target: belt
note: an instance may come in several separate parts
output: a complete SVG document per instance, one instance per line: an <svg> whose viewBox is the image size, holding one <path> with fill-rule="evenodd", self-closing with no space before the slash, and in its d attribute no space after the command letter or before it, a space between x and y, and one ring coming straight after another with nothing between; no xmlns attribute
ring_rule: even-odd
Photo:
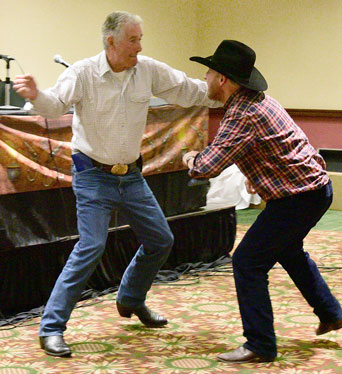
<svg viewBox="0 0 342 374"><path fill-rule="evenodd" d="M125 175L133 171L134 169L138 167L137 161L132 162L134 163L126 164L117 164L111 165L103 164L93 159L91 159L94 166L106 172L110 173L114 175Z"/></svg>

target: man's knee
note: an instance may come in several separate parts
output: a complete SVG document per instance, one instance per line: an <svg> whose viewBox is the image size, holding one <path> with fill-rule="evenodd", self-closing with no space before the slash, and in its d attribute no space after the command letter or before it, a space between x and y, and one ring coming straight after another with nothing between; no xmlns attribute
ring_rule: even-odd
<svg viewBox="0 0 342 374"><path fill-rule="evenodd" d="M173 246L174 242L174 236L172 232L170 230L164 238L165 240L164 244L164 248L169 252L170 252Z"/></svg>
<svg viewBox="0 0 342 374"><path fill-rule="evenodd" d="M239 247L238 247L233 254L232 258L232 262L233 268L238 268L245 265L243 265L244 261L244 257L241 253L241 250L239 250Z"/></svg>
<svg viewBox="0 0 342 374"><path fill-rule="evenodd" d="M149 243L144 243L145 248L149 248L149 251L157 253L158 252L163 252L167 256L170 252L173 246L174 242L174 237L173 233L169 230L164 230L166 231L161 232L153 238L151 239Z"/></svg>

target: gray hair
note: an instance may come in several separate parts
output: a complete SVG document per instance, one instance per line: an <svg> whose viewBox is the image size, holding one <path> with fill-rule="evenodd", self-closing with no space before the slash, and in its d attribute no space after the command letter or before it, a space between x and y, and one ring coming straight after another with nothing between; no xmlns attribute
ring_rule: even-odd
<svg viewBox="0 0 342 374"><path fill-rule="evenodd" d="M123 25L127 23L136 24L142 24L142 20L140 16L132 14L122 11L117 11L108 15L102 27L102 37L104 48L107 49L108 45L106 39L108 36L112 35L115 41L120 41L122 29Z"/></svg>

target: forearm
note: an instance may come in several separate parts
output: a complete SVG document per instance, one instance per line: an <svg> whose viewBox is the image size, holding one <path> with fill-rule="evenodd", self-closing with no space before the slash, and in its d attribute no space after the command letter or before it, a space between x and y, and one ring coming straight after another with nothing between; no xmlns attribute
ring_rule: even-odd
<svg viewBox="0 0 342 374"><path fill-rule="evenodd" d="M207 84L202 81L189 78L185 78L183 82L177 86L165 92L160 96L166 100L170 103L179 105L183 107L199 106L216 107L221 107L223 103L216 101L210 100L207 95Z"/></svg>
<svg viewBox="0 0 342 374"><path fill-rule="evenodd" d="M198 106L221 107L222 103L210 100L207 96L208 88L206 82L198 79L189 78L184 72L174 69L163 63L155 62L154 71L154 83L153 94L165 100L170 104L176 104L185 107Z"/></svg>
<svg viewBox="0 0 342 374"><path fill-rule="evenodd" d="M182 84L179 88L179 92L176 98L182 100L176 104L184 106L198 106L217 107L221 107L224 105L220 102L211 100L207 97L208 89L206 82L196 79L186 78Z"/></svg>
<svg viewBox="0 0 342 374"><path fill-rule="evenodd" d="M226 168L234 163L233 161L229 159L228 154L223 150L218 147L212 146L208 146L201 152L197 154L193 160L192 165L190 160L188 163L189 171L189 176L196 178L212 178L217 176Z"/></svg>
<svg viewBox="0 0 342 374"><path fill-rule="evenodd" d="M56 118L68 112L72 105L80 101L83 95L83 91L78 72L79 71L71 67L63 72L58 79L54 87L49 88L45 90L39 90L37 97L31 102L34 106L34 110L43 116L49 118Z"/></svg>
<svg viewBox="0 0 342 374"><path fill-rule="evenodd" d="M46 90L44 91L38 91L38 95L37 95L36 99L31 101L33 105L33 111L44 117L49 118L56 118L66 113L70 109L70 105L66 105L59 100L50 90Z"/></svg>

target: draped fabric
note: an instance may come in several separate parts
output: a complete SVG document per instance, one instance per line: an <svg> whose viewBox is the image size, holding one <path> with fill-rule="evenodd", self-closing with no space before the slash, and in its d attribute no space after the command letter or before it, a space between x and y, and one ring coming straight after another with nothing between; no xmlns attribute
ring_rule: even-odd
<svg viewBox="0 0 342 374"><path fill-rule="evenodd" d="M71 187L57 189L55 188L37 191L30 191L22 193L0 195L0 230L1 228L1 217L4 230L0 232L0 249L28 247L40 244L57 242L77 234L76 207L75 197ZM207 185L201 185L190 187L186 186L190 180L186 170L145 176L147 181L164 213L168 217L195 211L206 205ZM129 224L121 213L115 210L110 223L110 229Z"/></svg>
<svg viewBox="0 0 342 374"><path fill-rule="evenodd" d="M1 265L0 280L0 311L4 316L9 316L41 306L47 301L54 284L68 257L77 239L72 237L53 242L12 249L0 248L0 261ZM168 220L175 237L175 242L170 255L162 269L172 269L184 263L212 262L223 256L228 256L233 247L236 233L236 220L234 207L221 210L193 213L188 216L178 216ZM139 245L133 233L129 227L121 226L122 227L110 230L104 255L87 284L87 289L103 290L118 286L124 271L134 255Z"/></svg>
<svg viewBox="0 0 342 374"><path fill-rule="evenodd" d="M72 135L71 127L72 119L72 114L66 114L59 118L46 120L39 116L0 115L0 194L7 194L48 189L62 187L69 187L71 183L71 152L70 143ZM146 129L143 137L141 150L144 163L143 174L148 175L183 170L182 159L183 154L189 150L202 150L208 143L208 109L203 107L184 108L174 105L167 105L158 107L149 107Z"/></svg>

